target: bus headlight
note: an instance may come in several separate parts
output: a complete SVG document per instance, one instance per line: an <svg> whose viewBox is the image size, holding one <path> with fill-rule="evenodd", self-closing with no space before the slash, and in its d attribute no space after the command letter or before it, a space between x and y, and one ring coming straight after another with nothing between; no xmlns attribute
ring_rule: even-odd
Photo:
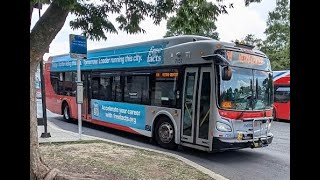
<svg viewBox="0 0 320 180"><path fill-rule="evenodd" d="M232 128L228 125L224 123L218 122L217 121L216 126L217 130L224 132L231 132L232 130Z"/></svg>

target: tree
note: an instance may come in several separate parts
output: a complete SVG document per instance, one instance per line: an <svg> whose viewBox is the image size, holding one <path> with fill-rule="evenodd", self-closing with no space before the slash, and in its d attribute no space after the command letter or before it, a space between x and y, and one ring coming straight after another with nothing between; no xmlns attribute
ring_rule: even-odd
<svg viewBox="0 0 320 180"><path fill-rule="evenodd" d="M143 0L122 0L118 1L110 0L100 0L100 4L97 4L87 0L41 0L40 3L49 4L48 8L32 29L30 33L30 179L52 179L56 176L67 178L71 178L55 169L50 169L42 159L39 150L37 128L36 106L35 87L35 74L37 66L42 59L44 54L47 52L52 41L61 29L63 26L69 13L76 15L76 19L70 22L71 29L81 29L88 38L94 40L107 39L106 33L117 33L118 29L126 32L131 34L134 33L145 32L139 25L141 21L145 19L145 17L151 17L155 24L159 24L163 18L167 18L167 14L173 12L174 8L177 4L173 1L169 0L158 0L154 2L147 2ZM109 20L108 13L114 13L118 14L116 20L119 24L117 29ZM30 26L31 24L31 19L34 6L39 0L30 0ZM79 176L74 179L79 179Z"/></svg>
<svg viewBox="0 0 320 180"><path fill-rule="evenodd" d="M217 19L218 14L222 12L223 8L220 9L217 5L212 4L212 2L208 2L205 0L186 0L180 7L177 12L175 16L169 18L167 22L167 31L166 36L173 36L185 34L193 34L205 36L210 37L215 39L219 39L216 30L215 22Z"/></svg>
<svg viewBox="0 0 320 180"><path fill-rule="evenodd" d="M165 36L171 36L187 34L191 34L204 36L219 40L217 29L215 23L219 15L227 13L227 6L223 4L219 4L224 0L216 0L218 4L214 4L205 0L184 0L181 5L178 9L176 15L170 18L167 22L167 32ZM245 0L245 6L249 6L250 3L255 2L261 2L261 0ZM229 3L229 8L233 8L233 3Z"/></svg>
<svg viewBox="0 0 320 180"><path fill-rule="evenodd" d="M107 40L106 33L116 33L120 30L131 34L134 33L146 32L139 25L141 21L148 17L153 19L154 24L159 24L162 19L167 18L167 14L172 13L183 4L175 0L156 0L152 2L143 0L100 0L100 3L92 2L88 0L30 0L30 26L31 24L32 13L36 3L49 4L48 8L32 29L30 33L30 179L52 179L56 176L68 178L65 174L61 173L55 169L50 169L42 159L39 150L37 128L36 106L35 87L35 74L37 66L42 59L44 54L47 52L52 41L62 28L65 22L67 17L70 13L76 15L76 19L70 22L71 29L81 29L84 35L93 40ZM120 25L116 28L110 20L108 14L111 13L118 14L116 21ZM245 0L246 4L257 0ZM79 179L80 177L75 178Z"/></svg>
<svg viewBox="0 0 320 180"><path fill-rule="evenodd" d="M264 51L270 58L273 70L290 69L290 9L289 0L276 0L276 6L275 10L269 13L267 23L267 28L265 32L267 37L264 43Z"/></svg>
<svg viewBox="0 0 320 180"><path fill-rule="evenodd" d="M259 49L263 46L263 42L262 39L256 37L252 34L248 34L242 41L244 41L245 44L248 44L254 46Z"/></svg>

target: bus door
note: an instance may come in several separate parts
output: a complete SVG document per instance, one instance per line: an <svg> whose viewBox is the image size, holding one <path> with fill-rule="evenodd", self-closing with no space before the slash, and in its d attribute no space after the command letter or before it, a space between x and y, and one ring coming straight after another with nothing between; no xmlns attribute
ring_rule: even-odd
<svg viewBox="0 0 320 180"><path fill-rule="evenodd" d="M81 77L82 75L83 89L83 96L82 113L82 118L87 119L85 120L90 121L91 119L91 117L89 117L90 111L90 105L91 107L90 101L90 97L91 97L89 93L90 93L90 80L91 76L90 72L82 72Z"/></svg>
<svg viewBox="0 0 320 180"><path fill-rule="evenodd" d="M192 67L190 68L186 68L184 78L183 96L182 117L181 141L204 146L209 146L209 123L213 121L211 119L212 115L211 107L212 101L212 96L211 98L212 90L212 67Z"/></svg>

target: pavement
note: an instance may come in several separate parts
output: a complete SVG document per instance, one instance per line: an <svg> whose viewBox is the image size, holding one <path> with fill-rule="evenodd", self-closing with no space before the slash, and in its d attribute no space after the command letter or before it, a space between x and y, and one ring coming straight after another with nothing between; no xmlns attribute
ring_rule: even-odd
<svg viewBox="0 0 320 180"><path fill-rule="evenodd" d="M101 140L110 143L112 143L135 148L146 150L163 154L176 158L189 165L208 175L214 179L217 180L226 180L228 179L224 177L198 164L190 160L176 154L161 151L144 147L141 147L110 140L92 136L90 136L82 134L81 139L82 140ZM79 141L80 137L78 133L76 133L69 131L64 130L49 121L47 121L47 132L50 133L50 137L45 138L41 137L41 134L44 133L44 126L42 125L38 125L38 139L39 143L65 142ZM48 119L57 116L56 114L52 113L49 111L47 111ZM42 114L39 118L39 113L37 118L42 119Z"/></svg>
<svg viewBox="0 0 320 180"><path fill-rule="evenodd" d="M257 179L266 180L290 180L290 123L273 121L272 132L275 137L271 145L265 148L249 149L244 149L235 151L216 153L210 153L199 151L189 148L184 148L176 150L171 150L163 149L155 143L150 143L148 138L109 128L104 128L100 126L84 122L83 125L83 134L92 136L141 147L149 148L160 151L164 151L178 155L198 164L214 172L222 175L227 178L237 180L253 180ZM69 123L63 120L62 116L47 111L47 115L49 116L48 121L63 130L73 132L75 137L78 137L78 129L77 122L73 122ZM42 113L41 100L38 103L38 110L40 116ZM39 130L43 132L43 126Z"/></svg>
<svg viewBox="0 0 320 180"><path fill-rule="evenodd" d="M66 142L79 141L80 139L80 138L79 134L62 130L50 122L48 120L47 131L52 136L48 138L43 138L42 139L41 134L44 133L44 126L38 126L38 139L39 143L54 142ZM96 140L96 138L82 135L81 138L81 140Z"/></svg>

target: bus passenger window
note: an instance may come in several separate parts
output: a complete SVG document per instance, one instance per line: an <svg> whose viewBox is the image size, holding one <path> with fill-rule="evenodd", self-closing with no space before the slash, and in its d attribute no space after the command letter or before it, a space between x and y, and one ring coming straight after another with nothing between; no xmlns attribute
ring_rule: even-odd
<svg viewBox="0 0 320 180"><path fill-rule="evenodd" d="M141 104L149 104L149 76L141 75L137 76L128 76L124 77L124 101L127 102Z"/></svg>
<svg viewBox="0 0 320 180"><path fill-rule="evenodd" d="M113 76L112 91L112 99L113 101L122 102L122 96L123 94L121 86L121 76Z"/></svg>
<svg viewBox="0 0 320 180"><path fill-rule="evenodd" d="M277 87L275 88L274 97L274 102L286 103L286 102L290 101L290 87Z"/></svg>
<svg viewBox="0 0 320 180"><path fill-rule="evenodd" d="M178 71L176 70L161 70L163 71L153 73L152 75L151 84L151 105L157 106L172 107L176 107L176 100L177 94L176 96L177 89L177 85Z"/></svg>
<svg viewBox="0 0 320 180"><path fill-rule="evenodd" d="M56 94L60 95L71 96L75 96L76 94L76 84L73 80L74 72L70 72L60 73L52 72L50 77L51 83Z"/></svg>

